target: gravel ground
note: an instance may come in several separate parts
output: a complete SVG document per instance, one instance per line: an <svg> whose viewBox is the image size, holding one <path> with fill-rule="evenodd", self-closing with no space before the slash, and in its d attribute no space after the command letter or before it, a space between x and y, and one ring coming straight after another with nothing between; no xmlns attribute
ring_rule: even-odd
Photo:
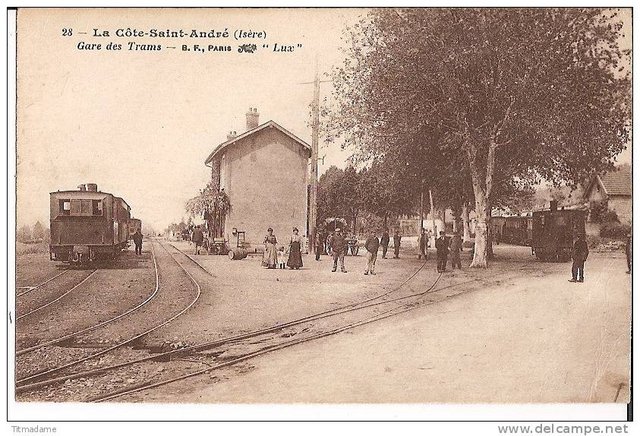
<svg viewBox="0 0 640 436"><path fill-rule="evenodd" d="M629 402L630 310L630 289L624 256L593 253L587 264L587 281L583 284L568 283L570 263L519 262L517 247L502 246L496 250L502 260L492 264L493 283L483 278L458 296L382 321L257 358L246 363L252 367L241 376L213 373L156 389L131 397L130 401L162 402L271 403L311 402L316 403L436 403ZM462 274L474 276L476 271L463 270Z"/></svg>
<svg viewBox="0 0 640 436"><path fill-rule="evenodd" d="M161 283L159 292L149 303L136 311L112 323L91 332L79 335L61 346L52 346L16 358L16 370L19 378L57 366L77 358L89 356L105 348L129 339L177 314L190 304L196 296L195 287L189 278L183 273L169 254L163 248L157 248L156 253ZM146 252L140 260L131 253L127 252L109 268L98 271L105 276L95 281L87 281L88 289L85 289L78 301L70 301L57 312L49 313L49 322L44 321L45 327L38 330L38 340L47 339L43 334L48 332L48 326L59 324L57 333L78 330L78 321L91 325L98 323L98 313L108 316L124 312L147 297L155 286L155 276L150 252ZM148 350L136 350L128 348L119 351L113 356L103 356L101 364L115 361L124 357L128 360L150 355ZM23 400L45 400L62 401L67 399L63 391L50 395L56 389L47 390L18 397ZM92 359L73 368L74 371L93 368L95 362ZM69 381L66 388L81 381ZM84 389L84 396L91 393ZM94 389L103 388L100 384ZM76 391L67 389L67 393Z"/></svg>
<svg viewBox="0 0 640 436"><path fill-rule="evenodd" d="M17 288L37 285L52 277L67 268L63 263L50 261L48 253L31 253L20 255L16 257L16 284Z"/></svg>
<svg viewBox="0 0 640 436"><path fill-rule="evenodd" d="M418 274L398 290L399 285L420 267L414 247L406 247L401 253L401 259L378 259L377 276L364 276L365 256L346 257L348 274L332 273L329 257L324 255L319 263L311 256L303 256L305 267L299 271L263 269L257 256L234 262L224 256L192 255L193 247L183 241L164 246L175 258L157 244L156 251L160 275L160 293L151 305L106 328L102 328L61 347L53 347L31 354L19 370L31 369L45 361L49 365L64 360L69 353L77 355L88 354L128 337L177 312L194 296L195 286L175 262L180 263L201 286L201 297L185 314L128 346L74 367L73 373L154 355L161 352L270 326L373 297L391 291L395 297L425 291L437 278L433 256ZM472 325L483 328L471 314L478 311L479 295L494 295L504 289L520 291L538 282L543 284L567 275L568 264L548 264L534 261L527 248L503 246L496 247L497 257L490 270L457 270L443 275L435 293L426 295L421 301L430 304L403 315L246 361L177 383L120 397L114 401L204 402L303 401L432 401L413 388L377 389L396 377L391 371L383 371L385 381L374 378L360 387L364 393L359 396L348 395L336 388L336 384L347 382L344 371L337 371L340 376L334 381L305 372L306 355L315 362L309 366L318 371L317 365L330 365L343 354L347 355L346 366L352 368L352 375L378 371L368 363L386 356L387 341L392 341L398 353L411 359L423 346L404 334L414 338L419 327L402 327L435 312L442 315L442 320L425 326L434 337L445 337ZM226 362L248 352L323 332L389 310L393 303L366 310L315 321L251 339L227 344L167 361L152 360L96 376L88 376L18 395L18 401L85 401L126 388L164 380ZM115 284L108 294L142 297L149 294L148 281L154 271L147 251L137 268L122 268L126 274L132 274L130 282L115 280L123 271L105 269L103 280ZM64 309L45 325L53 325L57 319L60 331L87 320L81 316L66 323ZM293 382L281 383L291 388L263 387L282 378L290 380L287 371L292 371ZM105 306L98 311L103 313L109 302L92 303L88 300L75 302L86 307ZM452 328L444 321L455 322L462 314L465 322ZM508 301L518 309L522 295ZM353 368L365 356L362 372ZM496 346L494 357L509 352ZM491 310L483 306L484 317L492 318ZM304 393L310 390L328 395L310 396ZM48 330L43 326L34 337L39 338ZM191 256L200 266L179 253L178 249ZM341 345L346 341L354 349L351 353ZM410 384L403 373L397 382ZM440 398L434 401L447 401L444 387ZM463 253L463 264L468 263L471 255ZM503 338L493 338L496 344L504 344ZM396 332L400 337L389 337L388 331ZM334 342L340 351L329 351ZM122 309L127 305L118 303L113 305ZM442 343L441 348L445 353L448 347ZM361 345L353 344L356 337Z"/></svg>

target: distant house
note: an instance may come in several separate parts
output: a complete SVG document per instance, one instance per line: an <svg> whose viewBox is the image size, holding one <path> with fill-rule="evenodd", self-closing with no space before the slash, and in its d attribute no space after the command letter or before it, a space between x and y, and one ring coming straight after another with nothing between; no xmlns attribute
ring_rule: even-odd
<svg viewBox="0 0 640 436"><path fill-rule="evenodd" d="M585 191L585 200L592 204L598 202L602 202L606 204L609 210L615 211L621 223L631 223L632 189L632 181L630 167L622 167L618 169L600 176L597 175L592 178Z"/></svg>
<svg viewBox="0 0 640 436"><path fill-rule="evenodd" d="M229 197L231 209L224 223L223 235L233 245L235 241L234 230L246 232L246 242L253 245L262 243L269 227L273 228L279 244L286 245L293 227L298 227L301 236L307 233L307 199L308 171L311 148L308 144L274 121L259 124L259 114L256 108L250 108L246 116L246 131L238 135L232 131L227 137L227 141L220 144L210 153L205 162L212 170L211 174L214 185L224 190Z"/></svg>

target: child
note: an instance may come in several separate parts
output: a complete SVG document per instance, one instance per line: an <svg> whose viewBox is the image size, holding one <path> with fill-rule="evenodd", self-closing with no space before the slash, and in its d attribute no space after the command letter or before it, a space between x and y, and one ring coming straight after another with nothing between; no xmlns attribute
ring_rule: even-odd
<svg viewBox="0 0 640 436"><path fill-rule="evenodd" d="M285 251L284 247L279 247L277 255L278 261L278 265L279 269L284 269L286 268Z"/></svg>

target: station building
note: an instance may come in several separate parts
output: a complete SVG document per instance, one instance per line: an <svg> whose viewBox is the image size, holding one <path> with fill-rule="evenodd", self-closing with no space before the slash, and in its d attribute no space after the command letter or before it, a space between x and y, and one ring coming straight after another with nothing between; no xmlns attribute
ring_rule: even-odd
<svg viewBox="0 0 640 436"><path fill-rule="evenodd" d="M236 232L245 231L245 241L252 247L261 245L269 227L273 228L278 241L278 246L287 244L293 227L297 227L301 236L307 234L309 166L311 146L274 121L259 124L259 114L256 108L250 108L246 115L246 132L239 134L230 131L226 141L218 145L206 158L205 165L211 167L212 183L229 196L231 208L224 222L223 235L233 247L236 240Z"/></svg>

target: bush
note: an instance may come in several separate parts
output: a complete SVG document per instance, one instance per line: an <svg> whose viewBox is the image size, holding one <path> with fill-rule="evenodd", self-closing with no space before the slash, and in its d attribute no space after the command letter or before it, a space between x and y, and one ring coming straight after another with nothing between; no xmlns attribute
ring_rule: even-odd
<svg viewBox="0 0 640 436"><path fill-rule="evenodd" d="M590 203L590 222L601 223L620 222L616 212L608 209L608 203L605 201L594 201Z"/></svg>
<svg viewBox="0 0 640 436"><path fill-rule="evenodd" d="M617 239L622 239L626 238L627 234L631 233L631 229L630 225L625 224L621 224L617 222L608 222L603 224L600 228L600 235L601 237Z"/></svg>
<svg viewBox="0 0 640 436"><path fill-rule="evenodd" d="M586 235L586 239L589 249L593 249L600 246L602 243L602 239L600 236L594 235Z"/></svg>

